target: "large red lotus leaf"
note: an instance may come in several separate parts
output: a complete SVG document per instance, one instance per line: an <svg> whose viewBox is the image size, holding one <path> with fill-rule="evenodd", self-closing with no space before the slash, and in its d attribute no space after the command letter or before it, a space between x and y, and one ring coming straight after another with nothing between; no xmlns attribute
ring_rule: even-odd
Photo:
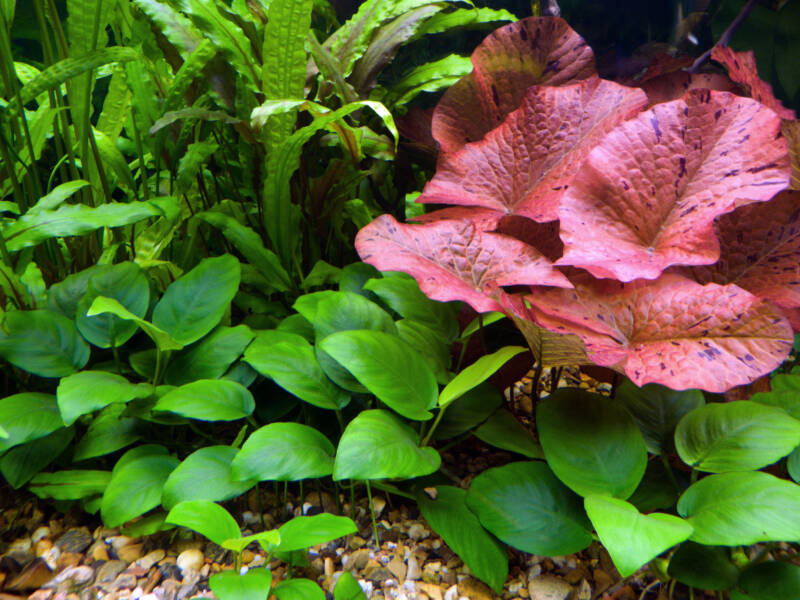
<svg viewBox="0 0 800 600"><path fill-rule="evenodd" d="M467 143L481 140L485 134L499 125L511 111L517 108L525 92L530 86L539 84L555 86L572 83L589 77L595 74L593 53L584 40L562 19L555 17L532 17L501 27L489 35L476 49L471 57L474 67L473 71L447 90L435 110L433 120L433 134L443 152L454 152Z"/></svg>
<svg viewBox="0 0 800 600"><path fill-rule="evenodd" d="M512 237L534 247L550 260L555 261L563 255L563 243L559 236L559 225L558 221L539 223L525 217L514 215L508 215L501 218L493 231Z"/></svg>
<svg viewBox="0 0 800 600"><path fill-rule="evenodd" d="M397 223L390 215L382 215L359 232L355 244L362 260L383 271L392 270L404 271L416 279L422 291L432 299L441 301L460 300L467 302L479 312L498 311L503 309L492 296L502 293L500 285L535 284L566 287L572 286L566 277L553 268L552 264L535 249L515 239L498 234L482 232L469 220L439 221L422 225L405 225Z"/></svg>
<svg viewBox="0 0 800 600"><path fill-rule="evenodd" d="M588 153L604 135L624 120L638 113L646 104L646 96L640 89L626 87L594 77L581 83L564 87L536 86L528 90L518 109L512 112L501 126L488 133L480 142L468 144L458 151L441 157L434 177L426 186L418 202L480 206L511 214L518 214L543 222L556 220L558 204Z"/></svg>
<svg viewBox="0 0 800 600"><path fill-rule="evenodd" d="M431 223L446 220L461 220L465 219L469 220L481 231L493 231L505 214L494 210L477 207L459 206L453 206L436 210L432 212L413 217L414 223Z"/></svg>
<svg viewBox="0 0 800 600"><path fill-rule="evenodd" d="M790 168L786 144L780 132L780 120L775 113L754 100L723 92L691 89L682 99L658 105L619 126L606 136L589 155L581 170L563 197L559 213L565 255L557 264L581 266L597 277L610 277L625 281L641 278L655 279L670 265L692 265L711 264L719 258L719 246L713 231L713 219L741 205L768 200L788 185Z"/></svg>
<svg viewBox="0 0 800 600"><path fill-rule="evenodd" d="M708 89L741 94L740 88L727 77L721 74L705 73L693 74L683 71L674 71L644 81L640 85L647 95L649 100L649 107L661 103L679 99L690 89Z"/></svg>
<svg viewBox="0 0 800 600"><path fill-rule="evenodd" d="M711 58L725 66L731 79L747 88L751 97L773 110L784 119L795 119L795 112L784 107L774 95L771 86L760 78L757 71L755 56L753 51L737 52L728 47L716 45L712 50Z"/></svg>
<svg viewBox="0 0 800 600"><path fill-rule="evenodd" d="M691 272L695 279L701 283L735 284L759 297L768 299L784 308L800 308L800 191L787 191L779 193L772 201L745 206L718 218L715 224L716 234L720 241L720 260L712 265L691 268Z"/></svg>
<svg viewBox="0 0 800 600"><path fill-rule="evenodd" d="M734 285L702 285L676 274L667 274L654 281L640 280L625 284L607 280L579 283L574 290L534 288L529 298L538 323L552 330L577 334L586 344L588 356L598 364L622 370L637 385L654 382L676 389L697 388L719 393L737 385L746 384L776 368L788 356L793 340L792 328L777 307ZM584 327L576 323L576 313L584 323Z"/></svg>

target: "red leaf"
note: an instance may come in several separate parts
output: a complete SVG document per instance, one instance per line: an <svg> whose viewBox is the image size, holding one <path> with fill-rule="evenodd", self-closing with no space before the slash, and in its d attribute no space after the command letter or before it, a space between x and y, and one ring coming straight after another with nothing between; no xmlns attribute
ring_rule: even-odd
<svg viewBox="0 0 800 600"><path fill-rule="evenodd" d="M567 287L571 285L536 249L510 237L481 231L469 220L444 220L422 225L399 225L390 215L382 215L360 231L356 238L356 248L363 260L381 270L401 270L415 277L423 293L438 301L463 300L480 312L503 310L492 296L502 294L499 286L533 284Z"/></svg>
<svg viewBox="0 0 800 600"><path fill-rule="evenodd" d="M743 385L776 368L788 356L793 340L792 328L780 311L772 303L760 299L734 285L699 284L676 274L667 274L654 281L640 280L626 284L605 280L574 281L576 290L534 288L529 296L538 324L555 331L576 334L585 342L588 356L597 364L621 369L637 385L654 382L676 389L698 388L713 392L722 392L736 385Z"/></svg>
<svg viewBox="0 0 800 600"><path fill-rule="evenodd" d="M517 108L526 90L535 84L562 85L582 80L595 74L593 53L582 38L562 19L554 17L534 17L521 20L498 29L487 37L472 54L473 72L464 77L446 92L436 108L433 120L433 134L443 152L453 152L467 143L481 140L485 134L499 125L510 112Z"/></svg>
<svg viewBox="0 0 800 600"><path fill-rule="evenodd" d="M590 154L570 188L563 197L559 214L566 254L557 264L574 265L587 269L597 277L611 277L625 281L641 278L655 279L671 264L693 265L710 264L719 258L719 245L713 233L713 219L739 206L769 199L788 185L790 172L786 143L780 133L780 120L775 113L754 100L716 91L690 90L682 99L658 105L619 126L606 136Z"/></svg>
<svg viewBox="0 0 800 600"><path fill-rule="evenodd" d="M430 223L445 220L458 220L467 219L474 223L478 230L483 231L493 231L504 215L504 214L494 210L476 207L456 206L444 208L418 216L413 219L415 223Z"/></svg>
<svg viewBox="0 0 800 600"><path fill-rule="evenodd" d="M786 139L789 151L792 167L791 183L790 184L791 189L800 190L800 121L793 121L783 120L781 130Z"/></svg>
<svg viewBox="0 0 800 600"><path fill-rule="evenodd" d="M679 99L690 89L708 89L720 91L725 91L741 95L741 91L739 87L724 75L709 73L690 74L684 71L675 71L644 81L640 86L648 96L649 102L649 107L661 103Z"/></svg>
<svg viewBox="0 0 800 600"><path fill-rule="evenodd" d="M622 86L594 77L581 83L564 87L537 86L528 90L519 108L511 113L501 126L487 134L483 140L466 145L459 151L441 156L434 179L427 184L419 202L480 206L510 214L518 214L543 222L556 220L558 205L584 159L601 138L615 126L639 112L646 105L646 96L641 90Z"/></svg>
<svg viewBox="0 0 800 600"><path fill-rule="evenodd" d="M711 58L725 66L731 79L747 88L751 97L773 110L783 119L796 119L794 111L784 107L774 95L771 86L762 80L758 75L754 51L736 52L729 47L713 46Z"/></svg>

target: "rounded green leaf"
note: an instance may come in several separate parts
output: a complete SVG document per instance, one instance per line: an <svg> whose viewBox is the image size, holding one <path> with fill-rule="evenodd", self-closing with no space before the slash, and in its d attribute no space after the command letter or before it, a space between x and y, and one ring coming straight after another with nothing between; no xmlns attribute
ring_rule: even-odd
<svg viewBox="0 0 800 600"><path fill-rule="evenodd" d="M695 469L716 473L759 469L776 461L792 452L800 443L800 421L790 416L782 409L748 401L738 401L726 403L714 403L697 408L685 416L679 423L675 433L675 446L682 460Z"/></svg>
<svg viewBox="0 0 800 600"><path fill-rule="evenodd" d="M188 528L204 536L220 546L227 540L241 538L241 532L238 525L230 513L221 506L209 500L200 500L181 501L170 510L165 520L168 523Z"/></svg>
<svg viewBox="0 0 800 600"><path fill-rule="evenodd" d="M607 496L591 495L584 499L585 509L601 541L609 553L615 565L623 577L631 575L643 565L669 548L686 540L692 533L692 526L678 517L661 513L642 514L631 504L623 500Z"/></svg>
<svg viewBox="0 0 800 600"><path fill-rule="evenodd" d="M181 277L169 286L153 311L152 322L155 326L165 331L182 344L187 345L201 338L217 326L239 288L240 278L240 264L233 256L225 255L202 260L196 267Z"/></svg>
<svg viewBox="0 0 800 600"><path fill-rule="evenodd" d="M448 439L461 434L479 425L488 419L503 403L503 397L499 390L490 384L486 382L471 390L455 401L448 407L439 423L434 435L435 439ZM531 444L536 444L529 432L525 432ZM544 458L539 447L539 455L534 458Z"/></svg>
<svg viewBox="0 0 800 600"><path fill-rule="evenodd" d="M74 462L105 455L121 449L139 439L144 432L142 427L143 423L135 418L122 417L122 413L126 410L126 406L118 404L112 404L101 411L92 421L83 437L76 444L73 458Z"/></svg>
<svg viewBox="0 0 800 600"><path fill-rule="evenodd" d="M772 561L754 565L743 572L738 581L737 586L745 595L740 595L735 590L731 596L732 600L800 600L800 565L785 562Z"/></svg>
<svg viewBox="0 0 800 600"><path fill-rule="evenodd" d="M49 287L47 291L47 308L60 313L70 319L75 319L78 304L88 288L89 279L94 275L109 269L110 265L95 265L76 273L72 274Z"/></svg>
<svg viewBox="0 0 800 600"><path fill-rule="evenodd" d="M707 546L688 541L680 545L670 559L667 571L670 577L692 587L707 590L725 590L733 587L739 576L739 570L731 561L728 554L728 549L720 546Z"/></svg>
<svg viewBox="0 0 800 600"><path fill-rule="evenodd" d="M787 469L790 476L795 482L800 483L800 445L787 457Z"/></svg>
<svg viewBox="0 0 800 600"><path fill-rule="evenodd" d="M550 467L560 480L580 495L596 494L627 498L634 492L644 473L647 461L647 451L641 432L627 411L614 399L572 388L562 388L537 405L536 417L539 439Z"/></svg>
<svg viewBox="0 0 800 600"><path fill-rule="evenodd" d="M398 336L372 330L356 330L336 332L322 340L318 345L351 373L374 395L392 409L406 418L417 420L426 420L432 416L428 409L435 406L438 394L438 385L433 372L421 355Z"/></svg>
<svg viewBox="0 0 800 600"><path fill-rule="evenodd" d="M521 424L514 415L504 408L500 408L491 415L474 433L477 438L492 446L520 454L529 458L537 459L544 458L543 450L526 427Z"/></svg>
<svg viewBox="0 0 800 600"><path fill-rule="evenodd" d="M280 543L274 550L280 552L289 552L304 549L331 541L357 532L357 527L350 518L323 513L317 515L296 517L285 523L279 529Z"/></svg>
<svg viewBox="0 0 800 600"><path fill-rule="evenodd" d="M589 523L579 497L560 482L544 462L531 461L514 463L484 471L473 480L467 495L467 505L478 517L482 525L502 541L522 551L547 556L571 554L587 547L592 541L589 531Z"/></svg>
<svg viewBox="0 0 800 600"><path fill-rule="evenodd" d="M164 376L165 383L178 386L200 379L217 379L223 376L231 364L239 358L254 336L253 332L245 325L240 325L235 327L219 327L193 345L172 356Z"/></svg>
<svg viewBox="0 0 800 600"><path fill-rule="evenodd" d="M308 579L298 578L295 578L282 581L275 586L272 591L277 600L325 600L326 597L324 591L314 582Z"/></svg>
<svg viewBox="0 0 800 600"><path fill-rule="evenodd" d="M208 579L209 586L219 600L264 600L269 593L273 576L270 571L263 568L255 568L242 575L234 571L224 571L213 575Z"/></svg>
<svg viewBox="0 0 800 600"><path fill-rule="evenodd" d="M678 503L678 512L694 527L693 542L709 545L748 545L763 541L800 541L800 485L759 471L751 471L710 475L695 483L684 492Z"/></svg>
<svg viewBox="0 0 800 600"><path fill-rule="evenodd" d="M485 582L499 594L508 574L508 560L506 547L484 529L476 515L468 508L466 500L467 494L465 490L451 486L437 486L435 499L431 499L426 493L417 493L417 502L424 517L436 533L440 535L451 549L458 554L474 575Z"/></svg>
<svg viewBox="0 0 800 600"><path fill-rule="evenodd" d="M159 351L163 352L173 350L182 350L183 344L174 339L171 335L149 322L136 316L114 299L103 296L97 296L86 311L87 316L91 316L108 313L116 316L123 320L133 322L145 332L155 343Z"/></svg>
<svg viewBox="0 0 800 600"><path fill-rule="evenodd" d="M31 440L39 439L64 426L54 395L30 392L13 395L0 399L0 425L5 429L7 436L0 439L0 453Z"/></svg>
<svg viewBox="0 0 800 600"><path fill-rule="evenodd" d="M433 473L439 468L441 461L439 454L432 448L419 446L419 439L415 431L387 410L368 410L362 412L348 424L340 440L336 455L333 473L334 480L349 479L363 480L389 478L413 478Z"/></svg>
<svg viewBox="0 0 800 600"><path fill-rule="evenodd" d="M126 462L121 468L115 470L104 492L101 504L101 516L105 525L109 527L116 527L154 508L160 504L163 485L169 475L179 462L176 458L166 455L147 455Z"/></svg>
<svg viewBox="0 0 800 600"><path fill-rule="evenodd" d="M186 457L169 476L163 487L161 502L164 507L169 510L179 502L187 500L200 500L223 501L237 497L255 485L255 480L235 481L231 475L231 463L238 451L235 447L219 445L201 448Z"/></svg>
<svg viewBox="0 0 800 600"><path fill-rule="evenodd" d="M273 423L260 428L252 433L232 462L232 477L236 480L255 479L261 481L269 480L290 481L328 476L333 471L334 445L321 433L312 427L295 423Z"/></svg>
<svg viewBox="0 0 800 600"><path fill-rule="evenodd" d="M67 448L74 436L74 430L70 428L62 428L56 430L44 437L14 447L0 457L0 472L6 480L14 489L18 489L58 457Z"/></svg>
<svg viewBox="0 0 800 600"><path fill-rule="evenodd" d="M30 373L44 377L61 377L72 374L83 367L88 361L90 352L88 344L81 338L73 321L58 313L47 310L34 310L32 311L11 311L4 314L3 328L0 332L0 357L12 364Z"/></svg>
<svg viewBox="0 0 800 600"><path fill-rule="evenodd" d="M145 398L153 394L153 387L145 384L133 384L121 375L103 371L82 371L61 379L56 391L58 406L65 424L69 427L78 417L92 412L113 403L126 403L137 398Z"/></svg>
<svg viewBox="0 0 800 600"><path fill-rule="evenodd" d="M750 397L750 401L783 409L790 415L796 419L800 419L800 390L791 388L786 389L782 388L774 388L769 392L759 392L754 394ZM776 376L773 380L782 381ZM796 378L800 381L800 376ZM789 380L794 382L794 379Z"/></svg>
<svg viewBox="0 0 800 600"><path fill-rule="evenodd" d="M168 392L158 399L152 410L157 411L168 411L189 418L210 421L230 421L246 417L253 412L255 404L252 394L242 385L233 381L221 380L200 380L179 387Z"/></svg>
<svg viewBox="0 0 800 600"><path fill-rule="evenodd" d="M333 590L334 600L367 600L367 597L354 576L348 571L344 571L339 578Z"/></svg>
<svg viewBox="0 0 800 600"><path fill-rule="evenodd" d="M514 356L526 351L526 348L515 346L507 346L493 353L480 358L457 374L445 387L440 394L438 401L440 408L444 408L468 391L483 382L490 377Z"/></svg>

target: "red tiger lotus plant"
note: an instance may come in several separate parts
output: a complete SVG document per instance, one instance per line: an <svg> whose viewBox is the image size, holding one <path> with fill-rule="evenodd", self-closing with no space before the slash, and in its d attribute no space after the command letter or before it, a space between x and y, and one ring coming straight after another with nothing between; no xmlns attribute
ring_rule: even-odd
<svg viewBox="0 0 800 600"><path fill-rule="evenodd" d="M383 270L401 270L413 276L428 296L439 301L462 300L478 311L500 310L516 318L543 363L593 362L625 373L637 386L653 381L675 389L698 388L718 393L752 381L776 368L791 350L800 300L800 192L789 190L792 158L781 130L781 118L793 118L756 74L752 55L717 49L712 57L727 67L731 78L675 72L644 79L643 88L623 86L596 76L591 49L561 18L528 18L493 32L472 55L474 70L446 92L434 112L431 130L440 147L437 170L417 202L453 205L424 215L420 224L401 224L385 214L360 231L355 244L363 260Z"/></svg>

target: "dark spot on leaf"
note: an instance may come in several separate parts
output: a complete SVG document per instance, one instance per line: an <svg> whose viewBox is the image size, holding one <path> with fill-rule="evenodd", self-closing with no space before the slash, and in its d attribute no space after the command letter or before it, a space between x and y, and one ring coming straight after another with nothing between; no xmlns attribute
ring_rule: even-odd
<svg viewBox="0 0 800 600"><path fill-rule="evenodd" d="M656 136L657 142L660 142L661 140L662 133L660 129L659 124L657 117L654 114L650 119L651 126L653 127Z"/></svg>
<svg viewBox="0 0 800 600"><path fill-rule="evenodd" d="M499 107L500 102L499 99L499 95L496 87L493 83L491 87L494 104Z"/></svg>
<svg viewBox="0 0 800 600"><path fill-rule="evenodd" d="M764 170L771 168L773 168L777 166L777 164L773 162L768 164L757 167L753 167L747 170L748 173L757 173Z"/></svg>

